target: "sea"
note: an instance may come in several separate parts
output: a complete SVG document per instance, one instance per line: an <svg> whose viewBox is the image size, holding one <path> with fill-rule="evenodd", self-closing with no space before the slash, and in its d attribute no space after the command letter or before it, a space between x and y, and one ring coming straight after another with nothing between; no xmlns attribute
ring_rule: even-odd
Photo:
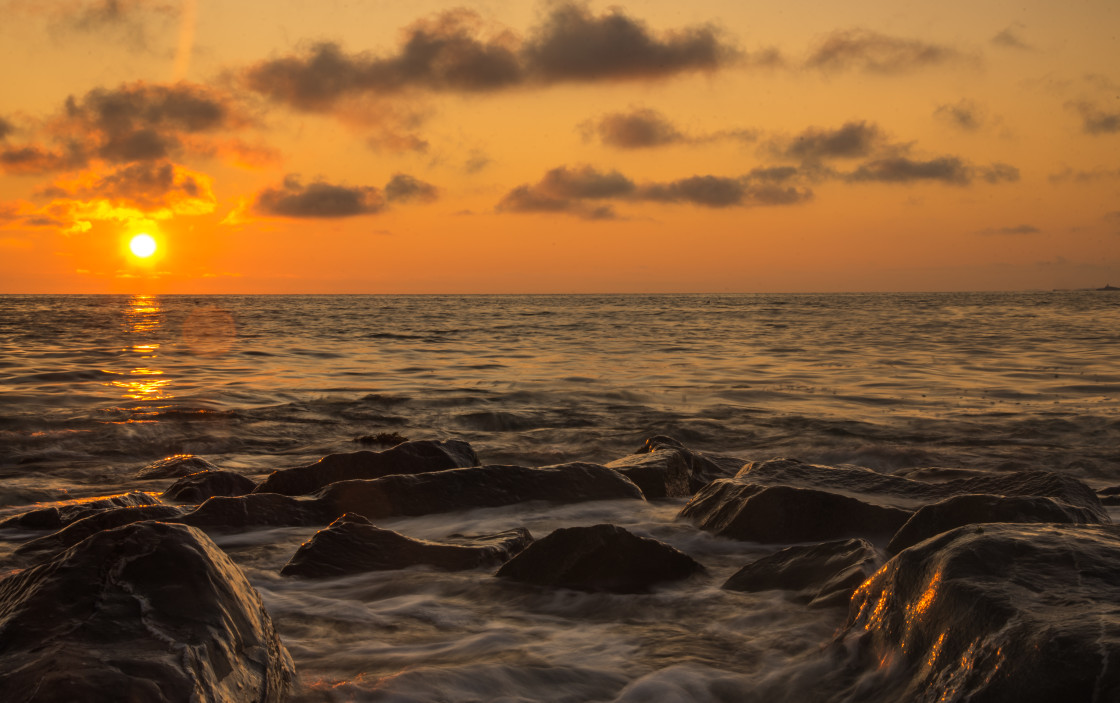
<svg viewBox="0 0 1120 703"><path fill-rule="evenodd" d="M920 467L966 468L997 472L1037 469L1068 473L1100 489L1120 482L1120 295L1109 290L1006 293L400 296L0 296L0 519L37 507L133 490L160 492L173 480L137 480L138 469L170 455L192 454L255 479L335 453L370 448L358 439L387 432L414 440L459 438L470 442L484 463L541 466L571 461L605 463L634 453L648 436L669 435L690 448L754 461L787 456L814 463L858 465L887 473ZM830 662L823 652L847 614L841 609L810 610L777 592L741 593L719 589L728 574L776 547L713 537L676 518L684 499L656 501L604 501L562 506L529 504L379 521L380 525L420 539L527 527L538 539L559 527L609 522L674 545L704 564L709 575L635 596L510 588L486 570L451 573L421 568L318 580L280 577L279 569L314 529L286 528L213 535L259 591L300 671L295 701L615 701L619 702L798 701ZM0 532L0 576L12 572L10 553L28 535Z"/></svg>

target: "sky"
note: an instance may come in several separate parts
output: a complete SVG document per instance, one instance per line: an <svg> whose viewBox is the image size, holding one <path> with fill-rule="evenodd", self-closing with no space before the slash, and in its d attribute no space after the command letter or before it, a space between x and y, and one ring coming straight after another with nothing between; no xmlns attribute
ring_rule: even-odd
<svg viewBox="0 0 1120 703"><path fill-rule="evenodd" d="M937 3L896 0L749 2L730 0L587 2L296 0L0 0L0 60L5 67L0 102L0 293L504 293L1041 290L1120 285L1120 7L1114 0L947 0ZM132 255L128 242L140 232L154 237L158 251L148 259Z"/></svg>

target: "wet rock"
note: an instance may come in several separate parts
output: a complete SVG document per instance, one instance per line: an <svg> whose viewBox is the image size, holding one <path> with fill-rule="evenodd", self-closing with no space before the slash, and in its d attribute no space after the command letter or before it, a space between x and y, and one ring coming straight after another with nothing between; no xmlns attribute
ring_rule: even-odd
<svg viewBox="0 0 1120 703"><path fill-rule="evenodd" d="M995 523L957 528L900 552L858 589L852 599L849 618L838 640L843 652L852 653L862 695L860 701L1014 701L1021 703L1120 701L1120 619L1117 615L1120 598L1120 531L1114 526L1019 525Z"/></svg>
<svg viewBox="0 0 1120 703"><path fill-rule="evenodd" d="M200 503L214 496L240 496L252 492L256 484L246 477L233 471L221 470L211 470L188 475L178 480L161 494L162 499L186 503Z"/></svg>
<svg viewBox="0 0 1120 703"><path fill-rule="evenodd" d="M786 543L830 540L853 536L873 537L891 535L912 515L908 510L875 504L839 493L787 486L761 486L732 479L719 479L700 490L678 515L692 521L702 529L723 537L766 543Z"/></svg>
<svg viewBox="0 0 1120 703"><path fill-rule="evenodd" d="M370 571L401 569L417 565L427 565L450 571L469 570L484 566L492 567L506 561L533 541L529 532L521 528L492 535L453 538L443 543L414 539L393 531L376 527L362 516L348 513L340 517L301 546L293 557L281 570L281 575L320 578Z"/></svg>
<svg viewBox="0 0 1120 703"><path fill-rule="evenodd" d="M412 516L474 508L495 507L530 501L565 503L612 499L643 499L641 489L617 472L600 465L576 462L539 468L498 465L465 468L428 473L392 475L377 479L338 482L325 487L316 494L321 509L334 517L349 511L373 519L397 516Z"/></svg>
<svg viewBox="0 0 1120 703"><path fill-rule="evenodd" d="M659 583L683 579L703 571L703 567L687 555L664 543L635 535L622 528L607 523L586 527L562 528L535 542L500 568L496 576L530 584L587 591L604 591L618 593L635 593L646 592Z"/></svg>
<svg viewBox="0 0 1120 703"><path fill-rule="evenodd" d="M920 508L896 533L887 547L888 554L895 554L932 536L964 525L980 523L1046 523L1093 524L1103 522L1087 508L1071 506L1046 497L1034 496L1001 496L981 494L971 494L952 497Z"/></svg>
<svg viewBox="0 0 1120 703"><path fill-rule="evenodd" d="M664 447L648 453L630 455L605 465L617 471L639 486L647 499L690 496L693 492L690 488L691 471L689 458L685 451L670 447Z"/></svg>
<svg viewBox="0 0 1120 703"><path fill-rule="evenodd" d="M143 505L141 506L110 509L95 513L71 523L61 530L25 543L14 551L21 555L37 555L41 558L50 558L73 546L99 532L142 521L160 520L165 521L174 520L181 516L182 512L179 508L165 505Z"/></svg>
<svg viewBox="0 0 1120 703"><path fill-rule="evenodd" d="M187 454L181 454L168 457L148 465L137 472L136 479L178 478L202 471L214 470L218 468L210 462L198 456Z"/></svg>
<svg viewBox="0 0 1120 703"><path fill-rule="evenodd" d="M44 529L56 530L96 513L122 507L134 507L159 504L159 500L144 492L134 491L133 492L84 501L70 503L34 510L9 518L0 523L0 528Z"/></svg>
<svg viewBox="0 0 1120 703"><path fill-rule="evenodd" d="M200 528L229 530L250 527L326 525L339 514L323 510L324 506L315 501L299 499L283 495L270 493L253 493L234 497L219 496L208 499L193 511L182 516L177 521Z"/></svg>
<svg viewBox="0 0 1120 703"><path fill-rule="evenodd" d="M1079 480L1049 472L1020 472L950 480L937 483L920 482L859 467L811 465L789 458L747 463L732 479L718 479L696 494L680 514L712 532L737 539L767 542L800 542L829 540L849 536L875 537L897 531L916 509L955 495L983 493L1013 496L1045 496L1088 511L1101 522L1108 522L1107 514L1092 490Z"/></svg>
<svg viewBox="0 0 1120 703"><path fill-rule="evenodd" d="M0 582L0 687L6 701L87 702L134 701L138 702L251 701L277 703L285 698L295 676L293 664L255 590L237 567L205 535L187 526L142 522L95 534L50 561L25 570Z"/></svg>
<svg viewBox="0 0 1120 703"><path fill-rule="evenodd" d="M675 438L659 435L646 439L636 454L653 452L666 448L676 448L683 452L689 465L690 478L689 483L690 493L695 493L713 480L732 477L747 463L741 458L698 451L689 449Z"/></svg>
<svg viewBox="0 0 1120 703"><path fill-rule="evenodd" d="M437 441L426 440L406 442L381 452L367 451L327 455L313 465L274 471L254 491L258 493L277 493L287 495L306 495L334 482L362 479L374 479L393 474L414 474L475 466L479 464L478 456L467 442L457 440Z"/></svg>
<svg viewBox="0 0 1120 703"><path fill-rule="evenodd" d="M778 589L798 592L795 598L805 601L812 607L846 606L854 590L878 569L882 560L872 545L862 538L788 547L748 564L730 577L722 587L728 590L754 592Z"/></svg>

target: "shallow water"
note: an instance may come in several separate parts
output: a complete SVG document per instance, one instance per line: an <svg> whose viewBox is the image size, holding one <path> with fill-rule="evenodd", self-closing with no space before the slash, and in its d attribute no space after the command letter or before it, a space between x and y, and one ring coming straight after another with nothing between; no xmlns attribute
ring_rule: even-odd
<svg viewBox="0 0 1120 703"><path fill-rule="evenodd" d="M1019 294L644 296L243 296L219 297L0 296L0 518L41 502L139 489L161 492L172 480L136 481L137 468L173 453L192 453L256 478L275 468L299 465L331 452L354 451L356 436L392 431L414 439L458 437L470 441L485 463L545 464L577 460L607 462L636 450L648 435L671 434L693 448L758 460L783 455L821 463L853 463L885 471L918 466L1059 470L1101 486L1120 483L1120 297L1099 291ZM486 533L525 525L538 538L558 527L611 522L673 544L705 565L709 574L638 597L536 590L498 581L484 571L451 574L418 568L319 581L281 578L276 572L314 530L295 528L213 536L240 564L264 598L301 673L300 701L706 701L803 700L806 682L838 665L822 649L845 616L841 610L809 611L776 593L742 594L718 589L730 572L773 548L717 539L673 519L681 504L625 501L558 507L532 504L380 522L409 536L437 539L456 532ZM0 533L0 556L11 550L24 535Z"/></svg>

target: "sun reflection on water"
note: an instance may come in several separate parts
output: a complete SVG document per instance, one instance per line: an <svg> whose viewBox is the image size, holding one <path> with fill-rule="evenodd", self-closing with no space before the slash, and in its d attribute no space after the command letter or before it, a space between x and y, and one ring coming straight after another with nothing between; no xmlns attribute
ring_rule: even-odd
<svg viewBox="0 0 1120 703"><path fill-rule="evenodd" d="M157 336L163 323L163 309L154 295L133 295L128 301L124 313L129 345L122 349L131 368L106 385L119 389L123 398L143 405L130 408L135 415L124 422L155 422L145 416L154 410L152 403L169 400L175 397L172 391L172 381L158 365L160 345Z"/></svg>

